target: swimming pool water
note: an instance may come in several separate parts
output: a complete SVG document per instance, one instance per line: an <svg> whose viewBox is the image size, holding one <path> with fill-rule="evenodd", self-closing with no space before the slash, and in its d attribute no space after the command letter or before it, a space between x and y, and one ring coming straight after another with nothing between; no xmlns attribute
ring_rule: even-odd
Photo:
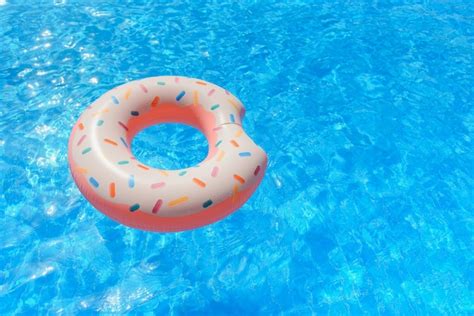
<svg viewBox="0 0 474 316"><path fill-rule="evenodd" d="M474 8L470 1L296 1L277 3L269 1L228 2L170 1L135 1L112 5L97 1L0 1L0 314L152 313L249 315L258 314L344 314L445 315L474 314L474 153L473 148L474 126ZM94 209L80 194L67 170L67 139L74 122L94 99L118 84L143 77L174 74L201 78L227 88L242 100L248 110L243 124L248 132L269 154L269 169L257 193L237 212L216 224L188 232L168 234L147 233L116 224ZM193 164L205 155L204 137L190 128L163 126L144 131L134 142L134 153L157 165Z"/></svg>

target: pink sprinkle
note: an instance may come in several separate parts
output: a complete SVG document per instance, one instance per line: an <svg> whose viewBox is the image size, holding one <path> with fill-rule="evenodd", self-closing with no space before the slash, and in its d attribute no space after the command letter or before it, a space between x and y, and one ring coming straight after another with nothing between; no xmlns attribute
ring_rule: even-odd
<svg viewBox="0 0 474 316"><path fill-rule="evenodd" d="M223 128L221 127L216 127L212 129L214 130L212 131L217 131Z"/></svg>
<svg viewBox="0 0 474 316"><path fill-rule="evenodd" d="M211 89L208 94L208 96L211 96L215 91L215 89Z"/></svg>
<svg viewBox="0 0 474 316"><path fill-rule="evenodd" d="M79 146L83 141L86 137L86 135L83 135L77 143L77 146Z"/></svg>
<svg viewBox="0 0 474 316"><path fill-rule="evenodd" d="M154 206L152 210L152 213L155 214L158 212L162 205L163 201L162 199L158 199Z"/></svg>
<svg viewBox="0 0 474 316"><path fill-rule="evenodd" d="M225 92L227 95L231 95L230 94L226 89Z"/></svg>
<svg viewBox="0 0 474 316"><path fill-rule="evenodd" d="M122 127L127 131L128 131L128 127L123 123L119 121L118 124Z"/></svg>
<svg viewBox="0 0 474 316"><path fill-rule="evenodd" d="M178 83L179 81L179 77L175 77L175 83Z"/></svg>
<svg viewBox="0 0 474 316"><path fill-rule="evenodd" d="M260 170L260 165L258 165L255 170L254 173L255 176L257 176Z"/></svg>
<svg viewBox="0 0 474 316"><path fill-rule="evenodd" d="M157 183L153 183L150 187L153 189L157 189L162 187L166 184L164 182L161 182Z"/></svg>
<svg viewBox="0 0 474 316"><path fill-rule="evenodd" d="M146 93L148 93L148 89L142 84L140 84L141 89Z"/></svg>
<svg viewBox="0 0 474 316"><path fill-rule="evenodd" d="M212 170L211 175L212 177L216 177L219 171L219 169L216 165Z"/></svg>

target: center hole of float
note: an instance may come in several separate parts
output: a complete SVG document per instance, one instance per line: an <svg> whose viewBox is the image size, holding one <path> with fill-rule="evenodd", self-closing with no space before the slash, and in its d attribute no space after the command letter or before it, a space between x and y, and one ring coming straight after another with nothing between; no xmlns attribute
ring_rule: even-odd
<svg viewBox="0 0 474 316"><path fill-rule="evenodd" d="M174 123L164 123L151 126L140 131L132 140L132 151L135 157L142 163L154 168L171 170L182 169L195 166L206 158L208 151L208 143L206 138L198 129L184 124Z"/></svg>

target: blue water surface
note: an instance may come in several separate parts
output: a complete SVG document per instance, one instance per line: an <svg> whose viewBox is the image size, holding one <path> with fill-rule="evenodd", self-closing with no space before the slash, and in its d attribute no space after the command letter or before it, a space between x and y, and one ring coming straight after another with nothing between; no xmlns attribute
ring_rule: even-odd
<svg viewBox="0 0 474 316"><path fill-rule="evenodd" d="M291 315L328 314L439 315L474 314L474 6L472 1L248 1L117 1L112 5L103 1L34 1L0 0L0 314L150 313L234 315L277 314ZM194 231L166 234L141 232L113 222L92 207L80 194L67 169L67 140L74 123L87 106L107 90L130 80L159 75L193 76L221 85L239 97L248 108L244 124L248 133L269 153L269 169L259 189L237 213L215 224ZM167 125L144 130L134 142L134 152L148 163L166 166L194 164L206 155L205 137L190 128Z"/></svg>

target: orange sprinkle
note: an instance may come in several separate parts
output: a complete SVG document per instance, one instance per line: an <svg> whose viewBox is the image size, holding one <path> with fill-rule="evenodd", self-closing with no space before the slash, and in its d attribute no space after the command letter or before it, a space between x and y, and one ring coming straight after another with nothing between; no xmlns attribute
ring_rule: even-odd
<svg viewBox="0 0 474 316"><path fill-rule="evenodd" d="M233 177L242 184L246 183L245 182L245 179L240 176L236 174L234 174Z"/></svg>
<svg viewBox="0 0 474 316"><path fill-rule="evenodd" d="M103 109L103 110L99 112L99 111L93 114L93 117L95 117L99 115L101 113L106 113L110 111L108 110L110 109L107 108Z"/></svg>
<svg viewBox="0 0 474 316"><path fill-rule="evenodd" d="M208 85L204 82L200 81L196 81L196 84L202 85L206 86L204 85Z"/></svg>
<svg viewBox="0 0 474 316"><path fill-rule="evenodd" d="M126 92L124 96L125 100L129 100L128 99L130 96L132 91L130 87Z"/></svg>
<svg viewBox="0 0 474 316"><path fill-rule="evenodd" d="M138 164L137 166L145 170L148 170L151 169L141 164Z"/></svg>
<svg viewBox="0 0 474 316"><path fill-rule="evenodd" d="M239 144L234 140L229 141L232 142L230 143L236 147L239 147Z"/></svg>
<svg viewBox="0 0 474 316"><path fill-rule="evenodd" d="M171 201L168 203L169 208L170 207L172 207L185 202L188 201L189 198L187 196L183 196L179 198Z"/></svg>
<svg viewBox="0 0 474 316"><path fill-rule="evenodd" d="M76 168L77 172L78 172L82 174L86 174L87 173L87 169L82 167L78 167Z"/></svg>
<svg viewBox="0 0 474 316"><path fill-rule="evenodd" d="M113 145L115 146L119 145L114 141L106 138L104 140L105 142Z"/></svg>
<svg viewBox="0 0 474 316"><path fill-rule="evenodd" d="M162 175L167 176L169 175L167 171L161 170L158 171L162 174Z"/></svg>
<svg viewBox="0 0 474 316"><path fill-rule="evenodd" d="M78 126L81 131L82 129L83 131L84 127L83 123L79 123L79 124Z"/></svg>
<svg viewBox="0 0 474 316"><path fill-rule="evenodd" d="M194 90L196 91L193 91L193 103L196 107L199 103L199 95L198 91Z"/></svg>
<svg viewBox="0 0 474 316"><path fill-rule="evenodd" d="M220 150L219 151L219 155L218 153L217 161L221 161L223 157L225 154L225 152Z"/></svg>
<svg viewBox="0 0 474 316"><path fill-rule="evenodd" d="M241 129L239 130L235 133L235 137L240 137L242 135L243 131Z"/></svg>
<svg viewBox="0 0 474 316"><path fill-rule="evenodd" d="M113 183L112 181L109 185L109 196L113 198L116 196L115 185L114 181Z"/></svg>
<svg viewBox="0 0 474 316"><path fill-rule="evenodd" d="M240 110L237 103L233 100L232 99L228 99L228 101L237 111L241 111Z"/></svg>
<svg viewBox="0 0 474 316"><path fill-rule="evenodd" d="M160 98L161 97L157 96L152 100L151 105L151 107L156 107L158 104L160 100Z"/></svg>
<svg viewBox="0 0 474 316"><path fill-rule="evenodd" d="M195 183L201 187L204 188L206 187L206 183L201 180L197 178L194 178L192 179L194 183Z"/></svg>

